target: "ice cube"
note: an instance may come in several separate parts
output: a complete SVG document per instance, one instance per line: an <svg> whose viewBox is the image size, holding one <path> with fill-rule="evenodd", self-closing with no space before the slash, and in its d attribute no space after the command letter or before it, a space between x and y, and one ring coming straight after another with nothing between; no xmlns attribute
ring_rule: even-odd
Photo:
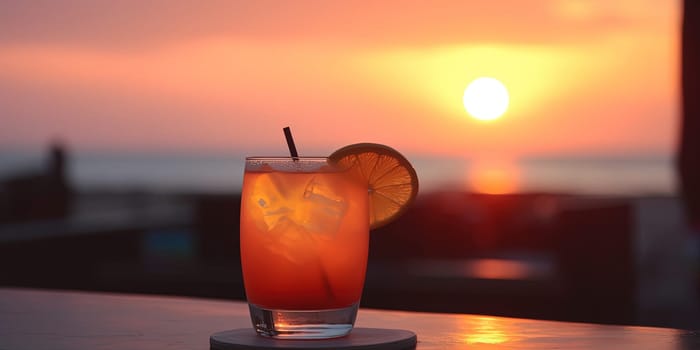
<svg viewBox="0 0 700 350"><path fill-rule="evenodd" d="M292 214L293 210L287 206L286 192L282 177L274 173L260 175L255 184L252 194L253 201L260 209L262 213L262 220L261 224L265 226L260 228L268 231L273 230L280 220L280 219Z"/></svg>
<svg viewBox="0 0 700 350"><path fill-rule="evenodd" d="M299 211L305 214L299 220L301 225L310 232L316 234L321 234L321 237L329 238L336 232L347 209L347 204L343 197L342 197L335 192L330 184L324 182L316 177L314 177L308 182L303 195L303 209Z"/></svg>

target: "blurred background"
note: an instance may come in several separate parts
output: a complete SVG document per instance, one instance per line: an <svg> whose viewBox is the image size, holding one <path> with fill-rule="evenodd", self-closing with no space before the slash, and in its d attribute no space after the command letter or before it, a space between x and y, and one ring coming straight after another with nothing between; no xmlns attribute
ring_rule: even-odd
<svg viewBox="0 0 700 350"><path fill-rule="evenodd" d="M691 226L683 200L689 195L677 167L684 131L692 130L682 118L682 0L634 0L442 1L431 3L412 1L206 1L70 1L0 1L0 285L244 299L238 249L239 197L245 155L287 155L282 128L291 125L300 155L327 155L348 143L373 142L390 145L403 153L415 166L420 180L420 194L406 216L372 233L367 281L362 303L365 307L486 314L573 321L692 328L700 326L697 287L700 225ZM471 82L483 76L498 82L499 90ZM686 164L697 164L697 148L685 154ZM468 85L478 97L468 99Z"/></svg>

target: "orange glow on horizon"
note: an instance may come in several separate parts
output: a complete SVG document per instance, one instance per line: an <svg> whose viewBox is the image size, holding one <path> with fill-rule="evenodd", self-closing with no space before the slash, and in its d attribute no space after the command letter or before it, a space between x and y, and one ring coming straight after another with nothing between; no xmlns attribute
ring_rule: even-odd
<svg viewBox="0 0 700 350"><path fill-rule="evenodd" d="M516 192L519 188L519 179L520 169L514 161L504 160L476 160L469 170L467 176L468 187L477 192L488 194L504 194Z"/></svg>

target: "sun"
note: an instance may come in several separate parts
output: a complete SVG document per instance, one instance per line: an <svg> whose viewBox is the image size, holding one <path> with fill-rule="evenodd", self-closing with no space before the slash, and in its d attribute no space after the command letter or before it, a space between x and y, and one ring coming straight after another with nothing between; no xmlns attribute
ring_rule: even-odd
<svg viewBox="0 0 700 350"><path fill-rule="evenodd" d="M476 119L484 121L494 120L502 116L507 110L509 103L509 95L505 85L495 78L487 77L481 77L472 81L466 88L463 97L463 103L466 110L470 115Z"/></svg>

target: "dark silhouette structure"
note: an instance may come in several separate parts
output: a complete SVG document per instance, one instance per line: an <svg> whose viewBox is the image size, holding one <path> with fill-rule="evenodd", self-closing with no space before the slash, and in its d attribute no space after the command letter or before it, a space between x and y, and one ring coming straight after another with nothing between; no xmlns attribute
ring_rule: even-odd
<svg viewBox="0 0 700 350"><path fill-rule="evenodd" d="M39 171L22 173L7 179L0 179L0 223L23 222L35 220L43 220L64 218L70 214L73 192L66 173L68 160L66 148L63 144L56 142L50 146L47 157L45 167Z"/></svg>
<svg viewBox="0 0 700 350"><path fill-rule="evenodd" d="M700 68L698 64L700 60L700 2L692 0L684 0L682 31L682 110L681 131L677 161L679 184L679 195L683 201L686 221L691 230L696 235L700 235ZM696 293L700 296L700 277L696 285Z"/></svg>
<svg viewBox="0 0 700 350"><path fill-rule="evenodd" d="M680 185L680 194L684 202L686 214L686 218L693 229L700 232L700 93L700 2L692 0L685 0L684 5L682 32L682 116L680 144L678 155L678 165Z"/></svg>

